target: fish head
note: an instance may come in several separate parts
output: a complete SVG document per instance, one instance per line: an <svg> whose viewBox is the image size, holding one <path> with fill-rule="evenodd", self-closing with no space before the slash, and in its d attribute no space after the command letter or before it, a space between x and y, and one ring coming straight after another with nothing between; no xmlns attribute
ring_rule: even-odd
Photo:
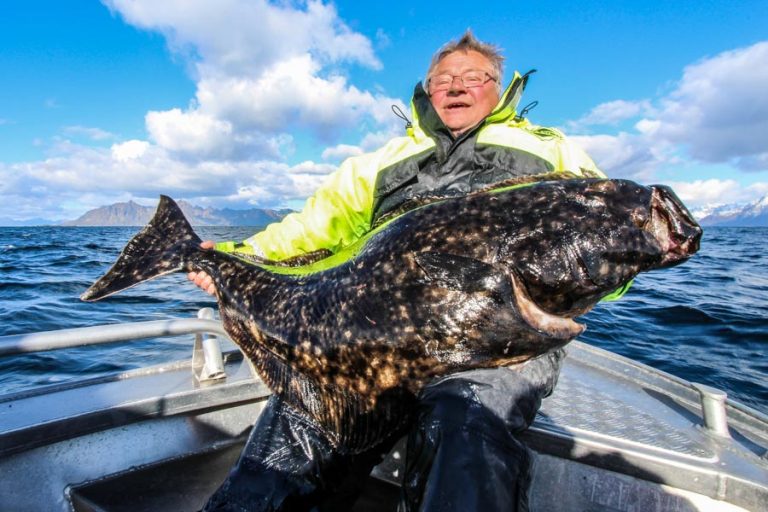
<svg viewBox="0 0 768 512"><path fill-rule="evenodd" d="M638 265L638 272L673 266L686 260L699 250L702 229L682 202L670 187L663 185L644 186L628 180L599 180L588 186L583 194L589 204L596 208L593 216L584 214L586 231L593 230L598 236L591 240L592 245L605 247L600 256L611 261ZM592 247L588 247L588 253L597 254Z"/></svg>
<svg viewBox="0 0 768 512"><path fill-rule="evenodd" d="M575 180L552 186L553 191L543 196L547 201L539 226L525 243L533 249L522 252L523 257L513 262L524 281L532 299L548 312L568 316L575 316L587 312L603 297L626 284L641 272L676 265L686 260L698 250L702 230L682 203L668 187L659 186L647 187L628 180Z"/></svg>
<svg viewBox="0 0 768 512"><path fill-rule="evenodd" d="M652 193L650 208L650 218L645 225L645 229L652 233L659 244L663 253L659 268L674 266L685 261L698 251L703 231L691 214L669 186L655 185L651 187Z"/></svg>

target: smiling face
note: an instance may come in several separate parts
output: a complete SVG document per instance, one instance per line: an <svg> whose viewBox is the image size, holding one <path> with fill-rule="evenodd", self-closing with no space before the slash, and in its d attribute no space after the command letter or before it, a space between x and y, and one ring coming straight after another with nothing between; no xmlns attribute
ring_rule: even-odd
<svg viewBox="0 0 768 512"><path fill-rule="evenodd" d="M465 51L460 50L452 53L443 58L429 73L429 78L446 73L455 77L449 89L442 91L430 91L430 100L442 121L450 129L455 137L477 124L489 114L499 101L499 92L497 84L499 77L495 75L491 61L483 55L473 50ZM479 70L487 73L494 80L490 80L477 87L466 88L458 76L469 70Z"/></svg>

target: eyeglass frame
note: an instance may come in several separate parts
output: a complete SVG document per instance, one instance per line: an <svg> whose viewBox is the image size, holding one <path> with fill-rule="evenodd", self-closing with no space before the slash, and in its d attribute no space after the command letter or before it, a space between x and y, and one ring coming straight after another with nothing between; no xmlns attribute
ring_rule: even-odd
<svg viewBox="0 0 768 512"><path fill-rule="evenodd" d="M460 78L463 87L468 88L476 88L484 86L487 83L491 81L498 82L498 79L485 70L479 70L471 69L465 71L458 75L453 75L449 73L442 73L431 76L427 80L427 91L430 96L437 92L442 92L450 90L456 78ZM478 85L467 86L464 81L463 75L472 72L477 72L481 71L488 77ZM447 88L434 91L430 91L431 84L433 78L438 76L450 76L451 80Z"/></svg>

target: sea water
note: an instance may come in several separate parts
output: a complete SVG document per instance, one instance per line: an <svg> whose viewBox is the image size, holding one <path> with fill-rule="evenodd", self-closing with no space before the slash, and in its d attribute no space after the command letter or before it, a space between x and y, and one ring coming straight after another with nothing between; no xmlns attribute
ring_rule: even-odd
<svg viewBox="0 0 768 512"><path fill-rule="evenodd" d="M691 381L704 383L723 390L736 399L768 414L768 228L707 228L700 252L684 265L639 275L628 294L619 301L601 304L579 320L588 326L580 340L618 353ZM94 304L81 302L78 295L107 270L136 228L25 227L21 228L0 228L0 336L111 323L164 319L170 317L193 317L201 307L216 307L213 299L187 282L182 273L151 281ZM0 395L37 386L105 374L191 357L192 335L178 337L133 341L0 358ZM252 234L257 228L196 228L203 239L240 240Z"/></svg>

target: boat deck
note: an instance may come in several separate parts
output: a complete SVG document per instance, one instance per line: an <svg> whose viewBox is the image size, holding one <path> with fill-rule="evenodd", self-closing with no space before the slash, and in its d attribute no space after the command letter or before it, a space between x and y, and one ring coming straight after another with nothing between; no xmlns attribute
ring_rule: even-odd
<svg viewBox="0 0 768 512"><path fill-rule="evenodd" d="M226 379L210 384L199 384L192 376L191 362L177 363L0 397L0 510L152 511L159 510L198 510L231 468L269 392L238 353L228 353L225 361ZM531 496L532 511L607 510L611 511L768 510L768 418L738 403L727 401L728 431L724 435L705 427L698 388L686 382L614 354L573 341L556 392L545 401L534 425L523 436L536 453ZM404 453L400 444L374 472L356 510L395 510Z"/></svg>

